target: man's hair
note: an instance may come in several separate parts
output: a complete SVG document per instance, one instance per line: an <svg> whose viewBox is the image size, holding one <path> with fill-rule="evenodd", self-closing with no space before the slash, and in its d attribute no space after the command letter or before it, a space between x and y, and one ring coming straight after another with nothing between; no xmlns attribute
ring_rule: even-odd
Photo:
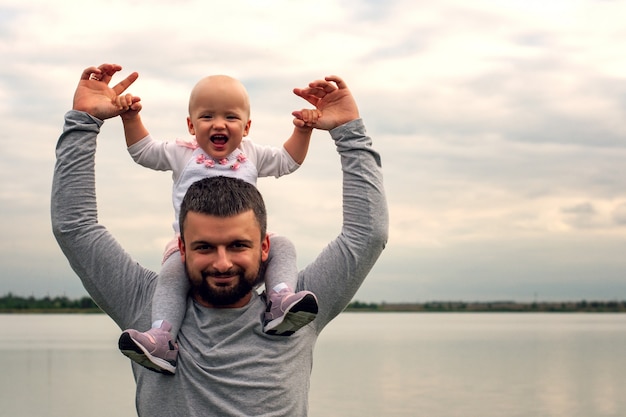
<svg viewBox="0 0 626 417"><path fill-rule="evenodd" d="M187 213L192 212L219 217L231 217L252 210L260 228L261 237L265 237L267 225L267 214L263 198L255 186L240 179L221 176L202 179L192 184L187 191L183 199L180 210L179 221L181 236L182 240Z"/></svg>

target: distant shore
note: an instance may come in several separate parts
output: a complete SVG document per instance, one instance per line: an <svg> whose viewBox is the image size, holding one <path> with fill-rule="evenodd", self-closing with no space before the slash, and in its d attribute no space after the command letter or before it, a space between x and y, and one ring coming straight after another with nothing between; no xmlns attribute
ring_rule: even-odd
<svg viewBox="0 0 626 417"><path fill-rule="evenodd" d="M543 302L490 301L480 302L450 301L436 301L420 303L364 303L357 301L352 302L345 311L354 312L453 312L530 312L541 312L546 313L550 312L561 313L577 312L598 313L626 313L626 301L592 301L582 300L580 301Z"/></svg>
<svg viewBox="0 0 626 417"><path fill-rule="evenodd" d="M510 312L529 313L538 312L547 313L551 312L556 313L626 313L626 301L592 301L582 300L580 301L546 302L487 301L483 302L449 301L434 301L419 303L369 303L354 301L347 306L346 312L419 312L424 313L447 312ZM86 296L78 299L70 299L64 296L52 298L21 297L10 293L0 297L0 314L95 314L103 313L90 297Z"/></svg>
<svg viewBox="0 0 626 417"><path fill-rule="evenodd" d="M94 314L102 313L102 310L95 304L91 298L86 296L78 299L70 299L64 296L36 298L33 296L27 297L16 296L10 293L0 297L0 314L47 314L51 313L56 314Z"/></svg>

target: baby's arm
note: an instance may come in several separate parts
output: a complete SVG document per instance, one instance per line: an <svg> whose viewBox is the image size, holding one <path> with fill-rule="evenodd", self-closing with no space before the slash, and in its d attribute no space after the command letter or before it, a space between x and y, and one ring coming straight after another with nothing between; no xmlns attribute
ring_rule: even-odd
<svg viewBox="0 0 626 417"><path fill-rule="evenodd" d="M128 151L135 162L142 166L155 170L164 171L174 171L174 179L178 178L180 171L187 161L189 148L184 148L177 145L173 142L161 142L153 139L144 125L139 114L142 108L139 97L128 94L123 96L118 96L113 99L115 103L122 112L120 114L123 124Z"/></svg>
<svg viewBox="0 0 626 417"><path fill-rule="evenodd" d="M128 94L116 97L115 101L119 107L126 109L126 112L120 114L123 124L127 147L129 147L138 142L149 134L148 129L144 126L139 113L141 111L142 107L139 97L138 97Z"/></svg>
<svg viewBox="0 0 626 417"><path fill-rule="evenodd" d="M303 110L293 112L292 115L295 117L293 121L294 125L294 130L290 138L283 145L285 149L296 163L300 165L303 163L308 151L312 131L319 116L318 110L303 109Z"/></svg>

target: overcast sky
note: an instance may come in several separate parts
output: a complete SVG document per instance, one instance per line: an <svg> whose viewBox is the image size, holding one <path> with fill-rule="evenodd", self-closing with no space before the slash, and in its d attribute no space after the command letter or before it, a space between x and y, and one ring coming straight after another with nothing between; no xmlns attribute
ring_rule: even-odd
<svg viewBox="0 0 626 417"><path fill-rule="evenodd" d="M49 206L55 144L82 68L106 62L122 64L122 76L137 70L141 76L129 91L143 98L143 119L154 136L163 139L188 138L185 121L188 95L193 84L204 75L222 73L240 78L250 92L252 108L251 140L280 146L292 131L291 111L308 105L290 91L331 73L342 76L351 88L376 148L381 152L391 218L389 245L355 298L367 302L389 302L443 300L626 300L626 56L624 52L626 3L615 1L441 1L391 0L361 1L231 0L227 2L134 0L99 3L0 0L0 220L3 237L0 241L0 294L79 297L86 294L51 235ZM163 247L171 235L170 173L153 172L134 164L126 151L119 119L107 120L98 141L97 179L100 219L139 262L158 270ZM316 132L305 165L291 176L258 180L270 211L269 230L289 236L297 247L302 268L339 232L341 172L337 155L327 132Z"/></svg>

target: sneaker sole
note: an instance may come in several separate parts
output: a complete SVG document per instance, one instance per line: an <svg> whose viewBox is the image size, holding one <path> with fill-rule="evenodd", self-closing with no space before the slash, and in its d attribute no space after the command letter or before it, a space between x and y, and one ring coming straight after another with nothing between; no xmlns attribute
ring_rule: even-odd
<svg viewBox="0 0 626 417"><path fill-rule="evenodd" d="M128 333L122 333L122 334L118 342L118 346L122 354L123 354L133 361L150 370L159 373L169 375L174 375L176 368L166 361L160 358L155 357L145 350L145 348L131 337Z"/></svg>
<svg viewBox="0 0 626 417"><path fill-rule="evenodd" d="M314 296L309 294L304 297L300 300L287 308L287 312L281 317L267 323L264 327L265 333L272 335L287 336L291 335L314 320L318 311L318 305Z"/></svg>

